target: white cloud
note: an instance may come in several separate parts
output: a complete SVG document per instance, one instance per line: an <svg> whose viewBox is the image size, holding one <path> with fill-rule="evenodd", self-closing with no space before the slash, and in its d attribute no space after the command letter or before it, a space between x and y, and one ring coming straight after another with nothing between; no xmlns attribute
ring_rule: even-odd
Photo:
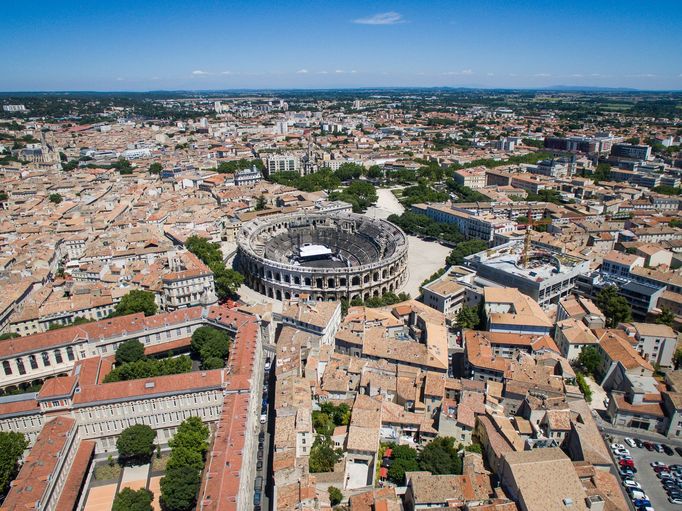
<svg viewBox="0 0 682 511"><path fill-rule="evenodd" d="M328 74L328 71L324 70L320 70L322 71L318 71L317 74L321 74L324 75Z"/></svg>
<svg viewBox="0 0 682 511"><path fill-rule="evenodd" d="M548 73L537 73L533 76L538 77L549 77L552 76Z"/></svg>
<svg viewBox="0 0 682 511"><path fill-rule="evenodd" d="M394 11L391 11L383 13L378 13L372 16L356 19L352 22L358 24L371 25L392 25L396 24L405 23L405 21L402 17L402 15Z"/></svg>
<svg viewBox="0 0 682 511"><path fill-rule="evenodd" d="M338 69L334 71L337 74L341 74L345 73L345 71Z"/></svg>
<svg viewBox="0 0 682 511"><path fill-rule="evenodd" d="M463 69L465 70L457 71L452 71L444 72L441 74L448 76L469 76L474 74L472 70L470 69Z"/></svg>
<svg viewBox="0 0 682 511"><path fill-rule="evenodd" d="M582 74L578 73L574 73L569 76L579 78L585 76Z"/></svg>
<svg viewBox="0 0 682 511"><path fill-rule="evenodd" d="M194 70L193 72L192 70L192 75L199 76L201 76L210 74L209 72L201 70Z"/></svg>
<svg viewBox="0 0 682 511"><path fill-rule="evenodd" d="M487 75L488 76L492 77L493 75L494 77L494 73L490 72L488 72Z"/></svg>
<svg viewBox="0 0 682 511"><path fill-rule="evenodd" d="M298 74L307 74L309 71L306 69L301 69L296 72Z"/></svg>
<svg viewBox="0 0 682 511"><path fill-rule="evenodd" d="M232 72L228 70L229 71L223 71L219 73L222 75L229 75L233 74Z"/></svg>
<svg viewBox="0 0 682 511"><path fill-rule="evenodd" d="M351 74L355 74L358 72L355 70L351 70L350 72ZM681 74L680 76L682 76Z"/></svg>

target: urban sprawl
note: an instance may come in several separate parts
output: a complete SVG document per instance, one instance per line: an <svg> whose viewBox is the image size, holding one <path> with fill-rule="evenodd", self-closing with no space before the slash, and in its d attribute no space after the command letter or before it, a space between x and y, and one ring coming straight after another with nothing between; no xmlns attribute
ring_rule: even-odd
<svg viewBox="0 0 682 511"><path fill-rule="evenodd" d="M404 511L443 509L465 511L657 511L682 505L682 217L682 95L673 93L379 89L371 90L107 94L95 93L1 95L0 125L0 510L201 510Z"/></svg>

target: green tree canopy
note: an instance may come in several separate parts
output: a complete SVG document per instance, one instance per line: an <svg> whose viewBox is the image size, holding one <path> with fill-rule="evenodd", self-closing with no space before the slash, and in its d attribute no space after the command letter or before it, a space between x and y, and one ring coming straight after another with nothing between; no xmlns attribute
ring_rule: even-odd
<svg viewBox="0 0 682 511"><path fill-rule="evenodd" d="M454 439L449 437L437 437L424 447L419 456L419 466L420 470L429 471L435 474L462 474L462 464L461 459L454 444Z"/></svg>
<svg viewBox="0 0 682 511"><path fill-rule="evenodd" d="M578 357L578 361L588 374L594 375L598 369L600 365L602 360L600 355L596 348L592 346L584 346L581 350Z"/></svg>
<svg viewBox="0 0 682 511"><path fill-rule="evenodd" d="M357 179L361 177L365 172L364 166L358 164L352 163L344 163L334 172L335 176L339 178L340 181L348 181Z"/></svg>
<svg viewBox="0 0 682 511"><path fill-rule="evenodd" d="M62 202L63 198L60 193L51 193L48 198L50 202L55 203L53 204L58 204Z"/></svg>
<svg viewBox="0 0 682 511"><path fill-rule="evenodd" d="M122 297L120 301L116 306L114 312L110 315L113 317L143 312L145 316L150 316L155 314L157 310L154 293L152 292L134 289L129 292L129 293Z"/></svg>
<svg viewBox="0 0 682 511"><path fill-rule="evenodd" d="M28 446L28 442L23 434L18 432L0 432L0 495L4 495L8 492L11 481L16 477L19 468L18 464L24 452Z"/></svg>
<svg viewBox="0 0 682 511"><path fill-rule="evenodd" d="M338 462L342 455L341 450L335 450L329 437L321 436L318 435L315 440L311 449L309 460L309 469L311 473L332 472L335 464Z"/></svg>
<svg viewBox="0 0 682 511"><path fill-rule="evenodd" d="M328 486L328 492L330 500L330 505L335 506L341 503L343 499L343 494L340 489L334 486Z"/></svg>
<svg viewBox="0 0 682 511"><path fill-rule="evenodd" d="M158 162L154 162L152 163L151 163L148 170L150 174L159 174L163 170L163 166L159 163Z"/></svg>
<svg viewBox="0 0 682 511"><path fill-rule="evenodd" d="M144 346L138 339L131 339L120 344L116 351L115 357L117 365L134 362L144 358Z"/></svg>
<svg viewBox="0 0 682 511"><path fill-rule="evenodd" d="M464 263L464 258L468 256L487 249L488 247L485 241L478 239L471 239L457 244L457 245L446 258L447 265L460 265Z"/></svg>
<svg viewBox="0 0 682 511"><path fill-rule="evenodd" d="M165 474L160 483L161 494L160 501L163 511L189 511L194 509L201 480L201 474L199 470L190 466L181 466L168 469Z"/></svg>
<svg viewBox="0 0 682 511"><path fill-rule="evenodd" d="M116 445L122 464L127 465L141 465L149 462L154 452L155 447L154 442L157 433L149 426L142 424L136 424L125 429L121 434L117 440Z"/></svg>
<svg viewBox="0 0 682 511"><path fill-rule="evenodd" d="M606 317L608 327L615 328L620 322L628 322L632 320L631 307L625 298L618 294L618 290L616 286L611 285L604 288L597 294L595 304L599 307Z"/></svg>
<svg viewBox="0 0 682 511"><path fill-rule="evenodd" d="M112 505L112 511L152 511L153 493L145 488L142 488L136 491L129 488L123 488L116 496Z"/></svg>
<svg viewBox="0 0 682 511"><path fill-rule="evenodd" d="M675 316L671 309L670 310L668 307L662 306L660 315L655 319L656 323L665 325L669 326L673 326L675 320Z"/></svg>
<svg viewBox="0 0 682 511"><path fill-rule="evenodd" d="M137 379L168 375L186 373L191 371L192 367L192 362L189 356L183 355L181 356L171 357L158 360L145 358L118 366L107 374L104 380L105 383L120 381L125 381Z"/></svg>
<svg viewBox="0 0 682 511"><path fill-rule="evenodd" d="M228 357L230 344L229 336L224 332L212 327L205 326L197 329L193 334L191 340L191 348L194 354L200 358L205 366L208 359L219 359L223 361Z"/></svg>
<svg viewBox="0 0 682 511"><path fill-rule="evenodd" d="M460 310L457 315L456 322L459 327L463 329L475 329L479 325L480 319L479 313L477 308L473 307L463 306Z"/></svg>

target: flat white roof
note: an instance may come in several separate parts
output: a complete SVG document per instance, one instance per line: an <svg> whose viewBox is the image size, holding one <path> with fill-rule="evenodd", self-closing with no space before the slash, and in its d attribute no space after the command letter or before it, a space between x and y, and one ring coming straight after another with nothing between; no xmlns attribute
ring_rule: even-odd
<svg viewBox="0 0 682 511"><path fill-rule="evenodd" d="M305 245L300 248L300 257L310 257L331 255L332 253L331 249L323 245Z"/></svg>

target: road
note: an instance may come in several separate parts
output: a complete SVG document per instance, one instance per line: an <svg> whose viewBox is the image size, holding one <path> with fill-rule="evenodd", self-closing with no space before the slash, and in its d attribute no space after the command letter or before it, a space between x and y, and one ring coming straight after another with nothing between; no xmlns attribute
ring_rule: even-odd
<svg viewBox="0 0 682 511"><path fill-rule="evenodd" d="M403 213L405 209L392 192L391 189L379 188L377 191L378 199L376 205L368 208L365 214L373 218L379 218L384 219L393 214L397 214L399 215Z"/></svg>

